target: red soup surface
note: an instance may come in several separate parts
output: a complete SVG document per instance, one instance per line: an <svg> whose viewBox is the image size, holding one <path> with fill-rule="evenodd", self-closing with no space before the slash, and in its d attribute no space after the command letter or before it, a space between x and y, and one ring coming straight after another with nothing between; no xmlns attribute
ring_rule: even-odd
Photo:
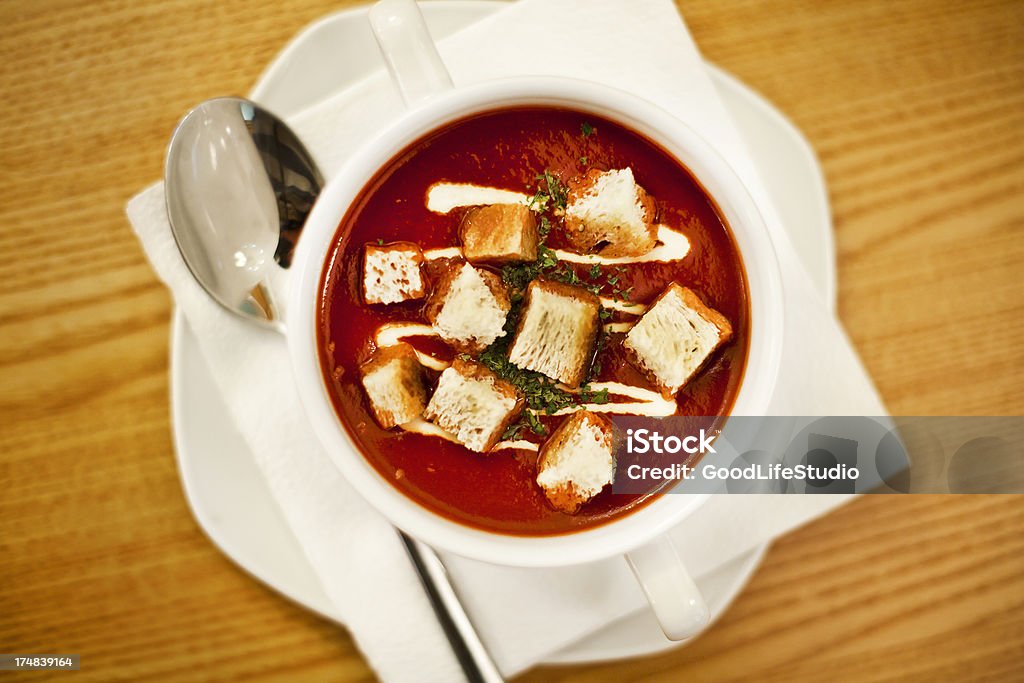
<svg viewBox="0 0 1024 683"><path fill-rule="evenodd" d="M546 182L537 177L545 171L564 182L595 168L605 170L631 168L638 184L657 200L657 222L686 234L691 251L681 260L602 267L599 274L586 265L570 266L583 284L600 286L599 295L647 305L672 281L691 289L732 323L733 335L676 396L679 415L728 415L741 383L747 355L750 317L746 280L736 243L711 198L683 165L646 137L608 119L563 108L521 107L496 110L452 122L414 142L385 165L364 187L339 226L322 275L317 337L323 374L338 417L363 454L380 475L417 503L457 522L495 532L520 535L547 535L576 531L622 517L660 494L613 494L610 485L573 515L554 510L535 481L537 452L507 448L481 454L435 436L383 429L375 422L361 385L359 367L375 349L375 331L386 322L425 322L422 300L384 306L364 304L361 292L361 262L364 245L400 241L415 242L424 250L459 246L458 229L465 207L445 214L430 212L425 202L429 188L437 182L468 183L532 194ZM622 334L608 334L598 351L590 381L615 381L651 389L651 384L627 362L619 344ZM455 353L434 337L407 338L417 349L448 361ZM559 217L552 214L547 246L564 249ZM564 418L541 415L540 420L549 432ZM528 429L515 437L539 443L545 438ZM633 319L616 312L608 322Z"/></svg>

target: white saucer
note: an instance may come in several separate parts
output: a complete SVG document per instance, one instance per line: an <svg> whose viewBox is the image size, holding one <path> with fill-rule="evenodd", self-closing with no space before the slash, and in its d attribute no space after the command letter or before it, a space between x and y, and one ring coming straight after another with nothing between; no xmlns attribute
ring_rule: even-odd
<svg viewBox="0 0 1024 683"><path fill-rule="evenodd" d="M334 609L280 513L242 437L238 435L201 356L197 342L180 312L174 314L171 343L171 391L175 446L183 486L193 514L210 539L238 565L285 596L337 622ZM708 70L750 150L798 252L815 282L834 306L836 287L835 257L828 199L821 170L809 145L796 128L771 105L734 78L709 64ZM383 65L365 18L366 7L329 15L305 29L274 59L250 96L282 116L298 112ZM610 624L588 639L550 657L547 663L594 662L652 654L678 645L664 639L651 614L644 612ZM755 570L767 546L761 547L698 581L715 618L721 615ZM434 38L440 39L492 13L504 4L499 0L437 0L421 4Z"/></svg>

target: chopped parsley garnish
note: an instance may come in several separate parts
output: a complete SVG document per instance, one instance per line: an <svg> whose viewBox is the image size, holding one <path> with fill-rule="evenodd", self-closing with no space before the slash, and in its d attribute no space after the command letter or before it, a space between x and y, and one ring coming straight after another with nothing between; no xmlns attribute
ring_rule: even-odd
<svg viewBox="0 0 1024 683"><path fill-rule="evenodd" d="M513 441L517 440L522 432L527 426L521 422L516 422L509 425L504 432L501 438L502 441Z"/></svg>
<svg viewBox="0 0 1024 683"><path fill-rule="evenodd" d="M547 193L537 189L528 204L528 208L537 212L543 212L547 211L550 198Z"/></svg>
<svg viewBox="0 0 1024 683"><path fill-rule="evenodd" d="M548 269L556 267L560 263L554 251L545 246L542 245L538 247L538 258L536 262L542 269Z"/></svg>
<svg viewBox="0 0 1024 683"><path fill-rule="evenodd" d="M584 283L575 270L567 263L559 261L553 250L541 244L538 248L538 259L531 263L504 266L502 270L502 281L513 290L512 295L513 301L520 301L530 281L542 275L549 280L582 287L595 294L600 293L601 285L594 283Z"/></svg>
<svg viewBox="0 0 1024 683"><path fill-rule="evenodd" d="M607 388L595 392L588 386L583 386L577 396L558 387L555 382L541 373L520 368L510 362L507 355L508 335L506 337L493 344L482 353L479 360L500 378L512 384L524 398L528 409L523 412L519 419L508 427L503 435L503 440L515 440L528 430L537 435L542 436L547 434L547 430L536 413L552 415L563 409L584 403L603 404L609 402L609 393ZM592 376L599 372L601 366L596 362L591 372ZM599 347L603 343L599 340Z"/></svg>
<svg viewBox="0 0 1024 683"><path fill-rule="evenodd" d="M538 232L541 238L541 242L550 232L551 228L551 224L549 219L545 216L541 216L540 223L538 227Z"/></svg>
<svg viewBox="0 0 1024 683"><path fill-rule="evenodd" d="M594 132L594 128L589 122L585 121L581 125L581 132L584 137L588 137Z"/></svg>
<svg viewBox="0 0 1024 683"><path fill-rule="evenodd" d="M588 164L588 157L585 155L579 157L579 164L584 166Z"/></svg>
<svg viewBox="0 0 1024 683"><path fill-rule="evenodd" d="M573 395L557 387L555 382L540 373L520 368L509 361L507 356L508 334L502 339L488 347L481 355L479 360L500 378L512 384L524 397L529 408L550 415L575 403ZM530 427L535 433L542 434L543 426L529 410L523 413Z"/></svg>
<svg viewBox="0 0 1024 683"><path fill-rule="evenodd" d="M559 261L551 249L541 244L538 248L538 257L536 261L529 263L506 265L502 268L502 281L512 289L514 294L518 292L521 298L522 293L532 280L559 265Z"/></svg>
<svg viewBox="0 0 1024 683"><path fill-rule="evenodd" d="M580 398L583 403L603 404L607 404L609 400L609 392L608 387L595 392L591 389L589 385L584 385L580 390Z"/></svg>
<svg viewBox="0 0 1024 683"><path fill-rule="evenodd" d="M538 436L546 435L547 431L539 419L532 412L526 411L518 421L511 424L505 431L501 440L515 440L519 439L523 432L528 429Z"/></svg>
<svg viewBox="0 0 1024 683"><path fill-rule="evenodd" d="M547 274L549 278L566 284L575 285L579 285L581 281L574 269L564 264L559 264L559 267Z"/></svg>
<svg viewBox="0 0 1024 683"><path fill-rule="evenodd" d="M528 207L532 210L543 214L550 209L565 209L567 204L568 191L558 178L547 169L542 173L537 175L535 179L540 182L534 187L535 193L531 198Z"/></svg>
<svg viewBox="0 0 1024 683"><path fill-rule="evenodd" d="M377 245L379 246L383 246L384 242L382 238L378 238L377 241Z"/></svg>
<svg viewBox="0 0 1024 683"><path fill-rule="evenodd" d="M590 368L588 377L591 379L598 377L602 369L601 358L602 353L607 346L610 334L602 328L597 339L594 352L594 359ZM593 395L595 398L589 402L600 403L607 403L607 391L606 389ZM589 391L589 385L585 385L584 389ZM607 309L601 309L602 313Z"/></svg>
<svg viewBox="0 0 1024 683"><path fill-rule="evenodd" d="M525 418L528 425L533 433L539 435L544 435L548 432L539 419L534 413L527 411L525 414Z"/></svg>
<svg viewBox="0 0 1024 683"><path fill-rule="evenodd" d="M600 285L594 284L583 284L581 278L569 264L559 261L554 251L542 244L538 248L538 259L531 263L505 265L502 270L502 276L503 282L514 290L524 290L533 279L543 275L547 279L568 284L582 286L595 293L600 290Z"/></svg>
<svg viewBox="0 0 1024 683"><path fill-rule="evenodd" d="M631 286L623 289L619 288L614 288L612 294L615 299L625 301L630 301L632 292L635 286ZM614 283L608 283L614 286ZM616 283L618 280L616 277Z"/></svg>

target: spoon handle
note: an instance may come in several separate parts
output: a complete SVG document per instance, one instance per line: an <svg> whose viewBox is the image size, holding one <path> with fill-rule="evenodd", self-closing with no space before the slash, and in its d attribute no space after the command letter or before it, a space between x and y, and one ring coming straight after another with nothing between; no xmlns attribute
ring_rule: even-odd
<svg viewBox="0 0 1024 683"><path fill-rule="evenodd" d="M503 683L503 678L481 641L447 577L447 572L443 564L433 550L399 531L400 537L418 574L436 616L469 683Z"/></svg>
<svg viewBox="0 0 1024 683"><path fill-rule="evenodd" d="M368 16L372 29L393 81L397 86L408 108L413 108L422 102L453 87L453 82L439 54L418 6L414 0L381 0L370 8Z"/></svg>

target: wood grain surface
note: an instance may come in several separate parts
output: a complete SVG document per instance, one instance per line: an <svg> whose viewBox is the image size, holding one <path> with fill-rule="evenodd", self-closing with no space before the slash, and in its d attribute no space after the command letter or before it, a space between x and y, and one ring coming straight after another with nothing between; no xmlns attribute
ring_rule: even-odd
<svg viewBox="0 0 1024 683"><path fill-rule="evenodd" d="M0 4L0 178L0 460L0 652L81 652L80 680L372 680L372 675L345 631L278 597L237 569L204 537L188 511L174 466L168 411L169 296L150 271L123 215L127 199L160 175L166 139L181 114L202 98L247 91L267 62L300 27L349 2L319 0L141 1L6 0ZM1024 401L1024 2L795 2L685 0L681 8L704 54L766 95L791 117L815 145L829 180L839 252L841 318L892 411L899 414L1021 414ZM777 541L754 579L720 621L695 643L664 656L605 665L533 670L522 681L829 680L1024 680L1024 500L1020 497L866 497Z"/></svg>

